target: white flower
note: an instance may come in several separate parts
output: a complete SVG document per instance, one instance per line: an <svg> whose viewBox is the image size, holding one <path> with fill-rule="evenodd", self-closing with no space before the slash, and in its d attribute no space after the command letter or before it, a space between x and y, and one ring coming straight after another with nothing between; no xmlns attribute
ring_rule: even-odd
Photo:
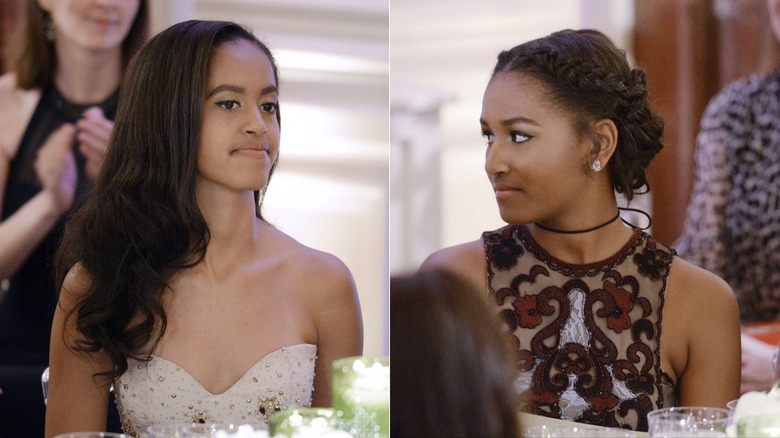
<svg viewBox="0 0 780 438"><path fill-rule="evenodd" d="M779 380L768 393L754 391L743 394L738 401L733 416L731 424L727 429L727 433L729 437L737 437L736 425L739 420L746 417L761 415L780 415L780 382Z"/></svg>

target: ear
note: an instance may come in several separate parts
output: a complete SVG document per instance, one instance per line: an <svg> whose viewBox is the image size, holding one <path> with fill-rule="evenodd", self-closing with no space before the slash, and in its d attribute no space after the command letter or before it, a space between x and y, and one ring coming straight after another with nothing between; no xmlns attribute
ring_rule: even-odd
<svg viewBox="0 0 780 438"><path fill-rule="evenodd" d="M780 0L767 0L767 6L769 14L771 26L774 34L776 38L780 42Z"/></svg>
<svg viewBox="0 0 780 438"><path fill-rule="evenodd" d="M602 168L606 168L609 161L616 150L618 139L618 131L614 122L610 119L602 119L593 123L591 127L592 129L594 143L591 157L591 162L599 160Z"/></svg>
<svg viewBox="0 0 780 438"><path fill-rule="evenodd" d="M40 8L45 12L50 13L51 11L51 4L50 0L36 0Z"/></svg>

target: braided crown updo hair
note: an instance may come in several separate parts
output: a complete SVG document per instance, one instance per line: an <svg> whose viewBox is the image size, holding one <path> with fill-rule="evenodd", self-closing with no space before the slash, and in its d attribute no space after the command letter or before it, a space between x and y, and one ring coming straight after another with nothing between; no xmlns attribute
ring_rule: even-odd
<svg viewBox="0 0 780 438"><path fill-rule="evenodd" d="M648 192L649 187L645 171L651 160L663 147L661 140L664 125L663 120L649 108L645 71L629 66L625 52L617 48L609 38L595 30L563 30L517 46L500 54L492 75L509 72L526 74L543 82L549 89L549 97L554 105L573 113L575 127L579 133L595 140L594 134L589 127L591 122L604 119L611 119L618 129L618 145L608 164L608 171L615 190L624 195L629 202L635 194Z"/></svg>

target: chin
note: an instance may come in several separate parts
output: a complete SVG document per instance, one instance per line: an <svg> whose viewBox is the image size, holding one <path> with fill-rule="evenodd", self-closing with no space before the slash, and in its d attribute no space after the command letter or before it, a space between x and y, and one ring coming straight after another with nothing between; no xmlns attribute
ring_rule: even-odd
<svg viewBox="0 0 780 438"><path fill-rule="evenodd" d="M525 215L519 214L515 211L507 209L503 209L499 208L499 211L501 219L508 224L526 224L534 221L530 219Z"/></svg>

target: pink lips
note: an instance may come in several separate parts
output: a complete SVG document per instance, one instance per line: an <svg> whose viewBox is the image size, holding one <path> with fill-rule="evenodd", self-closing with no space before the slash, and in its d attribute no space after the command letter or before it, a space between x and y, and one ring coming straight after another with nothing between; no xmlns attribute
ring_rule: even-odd
<svg viewBox="0 0 780 438"><path fill-rule="evenodd" d="M91 20L95 24L101 27L109 27L113 26L118 25L119 21L115 19L105 18L95 18Z"/></svg>
<svg viewBox="0 0 780 438"><path fill-rule="evenodd" d="M264 147L248 146L250 147L243 147L233 150L234 153L250 157L250 158L265 159L268 155L268 149Z"/></svg>
<svg viewBox="0 0 780 438"><path fill-rule="evenodd" d="M493 186L495 192L496 198L501 199L509 197L521 191L518 188L501 183L494 183Z"/></svg>

